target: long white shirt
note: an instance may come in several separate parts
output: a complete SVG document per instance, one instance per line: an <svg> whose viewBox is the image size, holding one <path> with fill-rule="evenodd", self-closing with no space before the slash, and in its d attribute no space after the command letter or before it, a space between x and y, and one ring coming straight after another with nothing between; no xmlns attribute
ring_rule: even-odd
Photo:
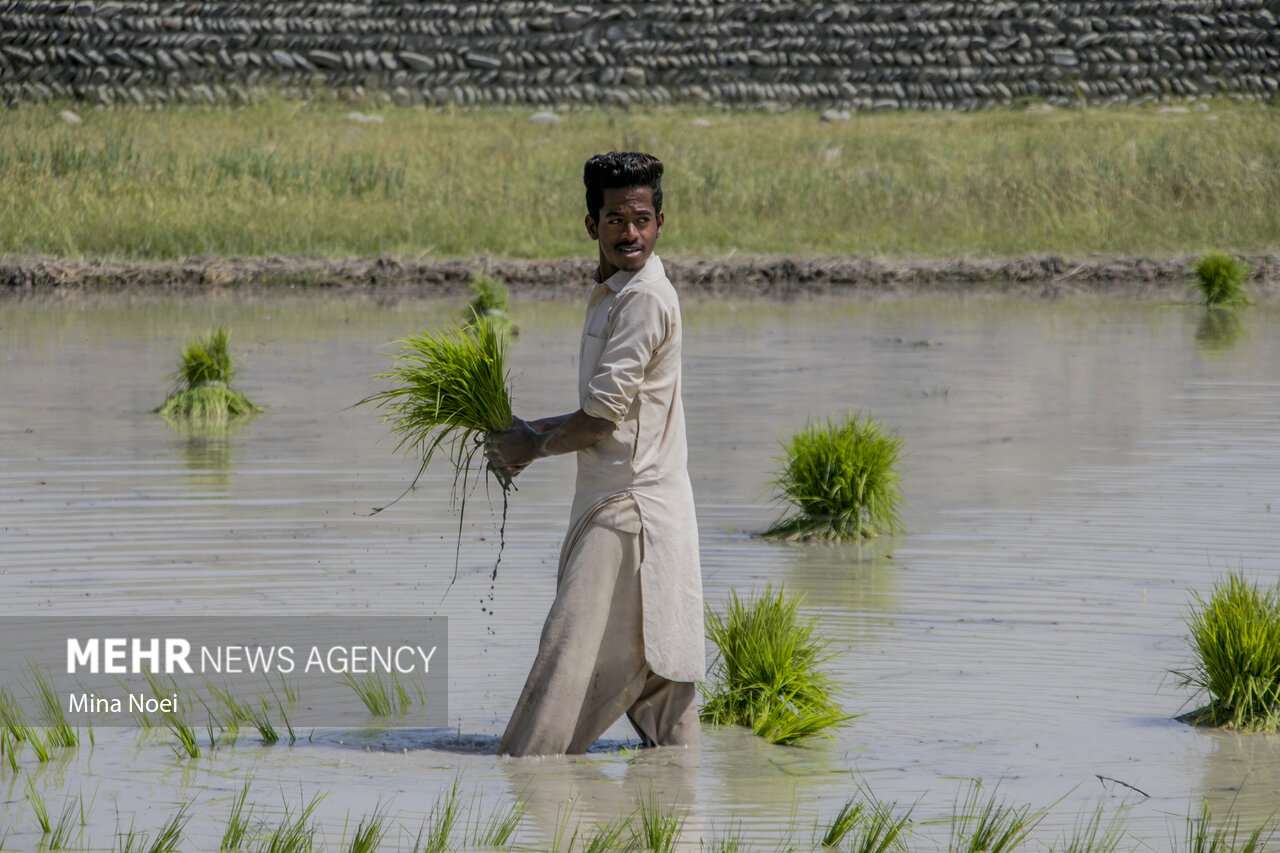
<svg viewBox="0 0 1280 853"><path fill-rule="evenodd" d="M671 681L699 681L705 677L703 606L696 518L687 465L687 446L681 394L682 326L678 298L657 255L652 255L637 272L618 271L591 291L581 343L579 380L580 406L586 414L616 423L615 431L594 445L577 453L577 482L567 549L588 520L642 533L641 589L645 654L649 668Z"/></svg>

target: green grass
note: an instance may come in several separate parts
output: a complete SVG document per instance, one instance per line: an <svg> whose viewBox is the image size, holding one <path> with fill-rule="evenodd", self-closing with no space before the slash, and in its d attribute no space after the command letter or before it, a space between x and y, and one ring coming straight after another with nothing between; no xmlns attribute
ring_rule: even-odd
<svg viewBox="0 0 1280 853"><path fill-rule="evenodd" d="M323 795L316 795L295 814L289 808L287 804L280 822L261 842L255 849L255 853L308 853L315 848L315 836L318 830L312 817Z"/></svg>
<svg viewBox="0 0 1280 853"><path fill-rule="evenodd" d="M1109 819L1104 820L1104 812L1101 806L1091 812L1078 818L1069 834L1062 837L1049 847L1051 853L1116 853L1125 837L1125 825L1129 811L1125 808L1117 809Z"/></svg>
<svg viewBox="0 0 1280 853"><path fill-rule="evenodd" d="M1198 695L1208 695L1209 703L1182 718L1195 725L1220 726L1245 730L1280 731L1280 586L1263 591L1239 574L1231 574L1215 583L1212 594L1207 602L1196 592L1187 620L1195 662L1189 670L1176 673L1184 686L1194 687Z"/></svg>
<svg viewBox="0 0 1280 853"><path fill-rule="evenodd" d="M1202 295L1203 302L1206 306L1226 308L1251 304L1243 285L1250 272L1249 265L1229 255L1221 253L1211 253L1203 256L1196 264L1195 271Z"/></svg>
<svg viewBox="0 0 1280 853"><path fill-rule="evenodd" d="M183 347L177 368L172 376L177 385L156 412L169 423L194 422L212 427L225 426L231 422L257 413L262 410L241 393L231 388L229 384L235 373L228 347L229 334L225 328L218 328L205 335L194 338Z"/></svg>
<svg viewBox="0 0 1280 853"><path fill-rule="evenodd" d="M464 312L463 322L470 326L482 322L492 325L498 332L513 336L518 335L518 328L510 316L511 310L509 292L501 278L481 273L474 273L468 283L472 299Z"/></svg>
<svg viewBox="0 0 1280 853"><path fill-rule="evenodd" d="M61 697L54 688L49 676L33 662L29 667L36 687L33 698L41 717L46 724L45 739L48 745L74 749L79 743L79 735L77 730L71 726L63 708Z"/></svg>
<svg viewBox="0 0 1280 853"><path fill-rule="evenodd" d="M731 591L724 618L707 609L707 634L719 651L707 682L703 684L704 703L700 713L702 721L716 725L744 725L772 743L796 744L849 720L832 695L837 685L821 666L834 655L827 653L827 644L815 638L816 621L799 618L800 599L768 586L762 595L744 601Z"/></svg>
<svg viewBox="0 0 1280 853"><path fill-rule="evenodd" d="M990 796L984 795L982 780L973 780L962 798L953 806L948 853L1007 853L1020 847L1046 814L1046 810L1033 810L1030 805L1013 806L1000 799L998 789L992 789Z"/></svg>
<svg viewBox="0 0 1280 853"><path fill-rule="evenodd" d="M370 713L375 716L389 716L406 713L412 705L412 699L409 692L396 674L372 672L358 676L350 673L344 673L341 680L355 692Z"/></svg>
<svg viewBox="0 0 1280 853"><path fill-rule="evenodd" d="M0 148L0 253L169 258L201 254L402 255L548 257L580 256L590 248L583 226L582 163L600 150L651 150L665 162L665 254L753 253L923 255L1059 253L1175 254L1221 248L1241 253L1274 249L1280 241L1280 105L1213 100L1208 113L1161 114L1157 105L1081 110L858 114L849 122L820 123L814 110L774 113L691 107L571 111L558 124L530 124L532 109L382 108L379 125L347 122L350 105L324 98L306 102L277 99L239 109L120 107L82 113L83 125L65 125L58 115L68 104L22 105L5 111L5 145Z"/></svg>
<svg viewBox="0 0 1280 853"><path fill-rule="evenodd" d="M685 818L685 811L675 801L665 806L659 801L657 793L651 788L644 797L639 798L638 808L631 823L632 842L635 849L660 853L674 853L680 837Z"/></svg>
<svg viewBox="0 0 1280 853"><path fill-rule="evenodd" d="M358 824L346 849L348 853L376 853L387 833L386 818L386 807L379 805L373 813L361 819Z"/></svg>
<svg viewBox="0 0 1280 853"><path fill-rule="evenodd" d="M74 797L67 797L58 820L49 834L47 845L50 852L69 848L78 824L79 833L83 833L93 803L86 807L81 793Z"/></svg>
<svg viewBox="0 0 1280 853"><path fill-rule="evenodd" d="M902 531L899 509L902 499L898 465L905 442L880 422L856 412L837 420L829 419L824 423L811 423L782 443L784 457L773 485L779 496L775 500L793 513L777 522L765 533L766 537L794 540L857 541L883 534L891 535Z"/></svg>
<svg viewBox="0 0 1280 853"><path fill-rule="evenodd" d="M422 853L441 853L452 848L451 839L461 811L461 801L460 796L461 778L455 777L451 787L438 796L429 815L429 825L426 830L427 836L421 847Z"/></svg>
<svg viewBox="0 0 1280 853"><path fill-rule="evenodd" d="M494 811L486 818L481 814L478 802L472 807L476 817L474 828L471 833L471 845L491 849L508 847L528 809L522 800L515 800L509 805Z"/></svg>
<svg viewBox="0 0 1280 853"><path fill-rule="evenodd" d="M34 818L43 835L47 836L51 834L51 822L46 803L40 793L36 791L33 781L29 777L26 792L26 796L31 806Z"/></svg>

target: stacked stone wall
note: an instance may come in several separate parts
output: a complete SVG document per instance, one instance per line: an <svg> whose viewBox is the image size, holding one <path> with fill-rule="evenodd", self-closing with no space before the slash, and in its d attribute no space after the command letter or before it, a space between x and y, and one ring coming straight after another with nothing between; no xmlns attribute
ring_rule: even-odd
<svg viewBox="0 0 1280 853"><path fill-rule="evenodd" d="M1271 99L1280 88L1280 0L1121 0L1117 2L788 2L781 0L664 0L623 5L609 2L260 2L157 2L146 0L0 0L0 100L9 103L67 98L98 102L239 102L271 89L297 95L325 91L358 96L384 94L402 104L619 105L688 102L744 107L806 107L844 109L974 109L1030 99L1063 106L1208 96Z"/></svg>

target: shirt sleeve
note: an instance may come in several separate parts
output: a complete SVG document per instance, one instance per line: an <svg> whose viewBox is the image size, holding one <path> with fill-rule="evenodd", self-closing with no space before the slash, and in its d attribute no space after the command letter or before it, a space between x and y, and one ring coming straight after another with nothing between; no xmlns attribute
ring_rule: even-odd
<svg viewBox="0 0 1280 853"><path fill-rule="evenodd" d="M653 355L668 338L670 316L658 295L645 291L623 291L618 295L607 329L607 335L598 364L583 396L582 409L586 414L618 424L623 420L640 388Z"/></svg>

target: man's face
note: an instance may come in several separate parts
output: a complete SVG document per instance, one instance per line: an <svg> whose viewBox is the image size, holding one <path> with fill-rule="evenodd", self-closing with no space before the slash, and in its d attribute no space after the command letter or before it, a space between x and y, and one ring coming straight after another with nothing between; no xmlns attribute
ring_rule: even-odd
<svg viewBox="0 0 1280 853"><path fill-rule="evenodd" d="M620 270L632 272L639 270L649 258L661 233L663 218L662 212L655 213L651 189L647 187L635 188L617 188L604 190L598 221L592 219L588 213L586 225L590 237L599 243L600 275L602 281Z"/></svg>

